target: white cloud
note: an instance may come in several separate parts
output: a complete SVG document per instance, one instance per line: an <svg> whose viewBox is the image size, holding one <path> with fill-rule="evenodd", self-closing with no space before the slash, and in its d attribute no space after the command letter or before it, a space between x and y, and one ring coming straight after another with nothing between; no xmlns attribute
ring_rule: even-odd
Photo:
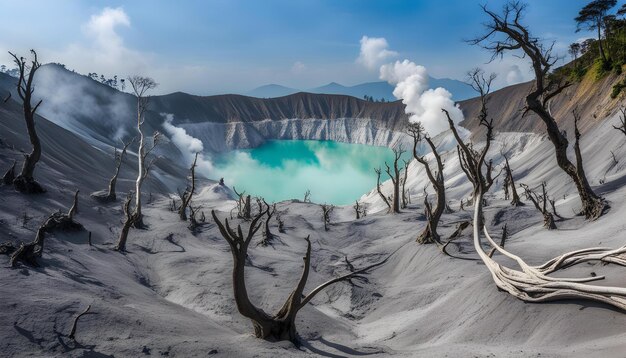
<svg viewBox="0 0 626 358"><path fill-rule="evenodd" d="M357 58L357 62L363 65L369 69L374 69L387 60L398 55L398 53L394 51L388 50L388 44L385 38L378 38L363 36L360 41L361 44L359 57Z"/></svg>
<svg viewBox="0 0 626 358"><path fill-rule="evenodd" d="M109 48L114 51L123 47L123 39L116 33L116 27L120 26L130 27L131 23L129 18L122 8L119 7L114 9L106 7L100 14L92 15L89 21L84 27L85 32L95 40L100 48Z"/></svg>
<svg viewBox="0 0 626 358"><path fill-rule="evenodd" d="M307 67L303 62L297 61L292 65L291 70L291 72L295 74L299 74L305 71Z"/></svg>
<svg viewBox="0 0 626 358"><path fill-rule="evenodd" d="M519 66L515 65L512 65L509 70L506 74L506 81L507 85L511 85L519 83L523 81L523 76Z"/></svg>
<svg viewBox="0 0 626 358"><path fill-rule="evenodd" d="M69 68L82 73L95 72L111 77L116 74L122 77L132 74L150 75L145 70L154 68L153 54L137 51L128 47L119 32L120 28L131 28L131 20L122 7L114 8L107 7L96 14L92 15L88 21L82 25L82 32L85 37L84 41L69 44L66 48L59 51L54 51L47 58L65 63Z"/></svg>

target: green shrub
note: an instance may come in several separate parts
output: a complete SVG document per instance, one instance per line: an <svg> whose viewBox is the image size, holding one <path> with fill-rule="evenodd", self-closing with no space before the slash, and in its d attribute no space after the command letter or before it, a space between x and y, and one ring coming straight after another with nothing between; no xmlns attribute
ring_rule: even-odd
<svg viewBox="0 0 626 358"><path fill-rule="evenodd" d="M613 64L613 72L617 75L621 75L622 73L622 68L624 64L622 61L620 61Z"/></svg>
<svg viewBox="0 0 626 358"><path fill-rule="evenodd" d="M610 71L612 68L612 64L610 60L606 60L606 61L600 58L599 58L594 61L594 63L592 69L596 79L600 79L607 75Z"/></svg>
<svg viewBox="0 0 626 358"><path fill-rule="evenodd" d="M612 87L611 98L614 99L621 93L622 89L626 88L626 79L624 79L616 84Z"/></svg>

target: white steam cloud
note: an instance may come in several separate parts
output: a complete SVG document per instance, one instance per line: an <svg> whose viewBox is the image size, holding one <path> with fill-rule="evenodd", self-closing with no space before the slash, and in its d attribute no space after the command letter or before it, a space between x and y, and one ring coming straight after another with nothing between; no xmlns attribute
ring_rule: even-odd
<svg viewBox="0 0 626 358"><path fill-rule="evenodd" d="M425 67L406 59L402 61L398 61L380 66L380 78L395 86L393 93L395 97L402 100L406 107L405 112L410 115L409 122L421 122L429 135L434 136L444 131L448 128L447 120L442 110L446 108L455 124L463 120L462 112L452 99L452 94L444 88L429 89L429 77ZM369 38L364 35L361 41L361 51L358 61L370 68L381 59L387 58L397 53L387 49L387 41L383 38Z"/></svg>
<svg viewBox="0 0 626 358"><path fill-rule="evenodd" d="M376 68L389 59L399 55L394 51L388 50L388 44L385 38L371 38L367 36L363 36L360 41L361 47L359 56L356 61L371 70Z"/></svg>
<svg viewBox="0 0 626 358"><path fill-rule="evenodd" d="M202 141L188 134L184 128L178 127L172 124L174 118L174 114L164 113L159 114L164 118L163 127L168 135L169 135L172 142L182 153L186 161L190 164L192 163L196 153L198 153L197 170L201 173L208 177L213 170L213 166L210 160L204 156L202 152L204 148Z"/></svg>

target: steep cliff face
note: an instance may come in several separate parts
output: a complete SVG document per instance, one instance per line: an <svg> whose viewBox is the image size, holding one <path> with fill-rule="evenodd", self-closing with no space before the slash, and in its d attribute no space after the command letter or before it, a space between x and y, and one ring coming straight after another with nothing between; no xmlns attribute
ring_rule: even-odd
<svg viewBox="0 0 626 358"><path fill-rule="evenodd" d="M154 97L152 103L152 107L154 111L166 112L174 114L179 122L212 122L221 123L244 122L254 122L268 120L278 120L298 118L303 119L322 119L359 118L376 119L378 123L390 129L400 126L402 121L407 118L404 112L404 106L400 101L383 103L368 102L357 98L343 95L314 94L301 92L292 95L276 98L263 99L236 95L223 95L202 97L179 93Z"/></svg>
<svg viewBox="0 0 626 358"><path fill-rule="evenodd" d="M203 141L205 149L215 152L221 152L235 149L256 147L270 139L321 140L332 140L351 143L385 146L394 146L408 141L408 137L402 132L408 117L404 112L404 106L400 101L383 103L369 102L348 96L305 93L299 93L278 98L262 99L237 95L225 95L204 97L194 96L182 93L175 93L170 95L155 97L152 103L153 113L162 112L174 114L173 124L185 128L189 134ZM157 115L152 117L153 124L160 119Z"/></svg>
<svg viewBox="0 0 626 358"><path fill-rule="evenodd" d="M261 145L268 140L331 140L340 142L395 147L402 145L407 149L411 144L411 138L401 131L390 130L380 125L373 119L346 118L330 119L315 119L296 119L268 120L249 122L216 123L212 122L188 123L180 125L191 135L201 140L207 150L214 152L221 152L244 148L253 148Z"/></svg>

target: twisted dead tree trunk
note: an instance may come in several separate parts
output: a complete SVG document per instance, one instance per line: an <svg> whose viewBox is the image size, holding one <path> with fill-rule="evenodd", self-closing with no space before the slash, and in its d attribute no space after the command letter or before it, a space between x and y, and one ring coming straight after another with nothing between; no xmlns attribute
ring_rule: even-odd
<svg viewBox="0 0 626 358"><path fill-rule="evenodd" d="M601 247L587 248L569 252L554 258L539 266L530 266L520 257L511 253L500 246L491 238L488 230L485 226L483 232L488 244L495 248L497 252L515 261L520 269L511 268L500 264L488 256L482 248L480 231L477 225L482 211L482 200L477 200L474 205L474 246L481 259L490 272L495 284L502 290L523 301L535 303L567 299L596 301L611 305L626 312L626 288L611 286L589 285L588 282L603 280L606 276L595 276L580 278L550 277L549 274L583 263L595 261L626 266L626 245L616 249ZM485 193L480 189L477 196L481 198Z"/></svg>
<svg viewBox="0 0 626 358"><path fill-rule="evenodd" d="M137 178L135 182L135 201L133 226L137 228L144 228L142 210L142 185L148 174L149 168L152 163L146 165L146 159L149 154L156 146L160 133L156 131L153 135L153 139L152 146L148 148L142 128L145 121L145 113L148 108L150 97L146 95L149 91L157 87L157 83L151 78L136 75L127 78L137 99L137 121L136 128L139 140L138 157L138 171Z"/></svg>
<svg viewBox="0 0 626 358"><path fill-rule="evenodd" d="M190 173L191 187L186 188L185 192L181 195L181 205L178 210L180 220L185 221L187 220L187 208L190 204L193 195L195 191L195 169L198 157L199 152L196 152L194 160L190 168Z"/></svg>
<svg viewBox="0 0 626 358"><path fill-rule="evenodd" d="M386 196L382 193L381 186L381 179L380 181L381 175L381 168L377 168L379 169L374 169L374 170L377 175L377 191L379 195L388 208L388 212L392 212L392 208L391 204Z"/></svg>
<svg viewBox="0 0 626 358"><path fill-rule="evenodd" d="M78 189L74 197L73 204L67 214L58 211L50 215L38 229L34 241L27 243L23 243L15 250L7 250L6 253L13 251L10 258L10 267L16 267L18 262L22 262L30 266L39 267L38 258L42 257L46 234L56 231L78 231L84 229L83 225L77 222L73 218L77 207Z"/></svg>
<svg viewBox="0 0 626 358"><path fill-rule="evenodd" d="M558 60L552 53L553 46L545 46L540 40L530 34L528 28L520 23L523 14L526 6L518 2L511 2L504 6L503 14L499 15L482 6L484 11L489 17L491 22L486 25L487 29L486 34L469 42L483 47L493 52L493 58L501 56L508 51L521 50L531 61L535 76L534 88L526 97L526 106L524 114L531 110L538 115L545 124L548 136L554 147L557 164L575 183L582 205L581 214L590 220L594 220L601 216L608 208L607 202L593 191L582 167L582 157L579 150L575 150L576 160L576 165L570 161L567 155L567 151L569 144L567 137L560 129L549 109L549 102L571 85L568 81L564 83L556 76L551 76L551 70Z"/></svg>
<svg viewBox="0 0 626 358"><path fill-rule="evenodd" d="M401 182L399 163L401 156L405 151L401 148L393 149L394 156L393 167L392 169L385 161L386 171L392 182L393 186L393 194L391 206L391 213L400 213L400 180Z"/></svg>
<svg viewBox="0 0 626 358"><path fill-rule="evenodd" d="M508 192L510 187L510 192L512 196L511 201L511 205L515 207L519 206L523 206L523 201L522 203L518 194L511 168L510 167L507 155L503 153L502 154L505 160L504 171L505 169L505 178L504 182L505 194L505 199L508 200Z"/></svg>
<svg viewBox="0 0 626 358"><path fill-rule="evenodd" d="M403 160L404 164L404 173L402 179L402 189L401 187L402 193L402 203L401 207L402 209L406 208L409 202L409 198L406 189L406 184L408 177L408 170L410 162L411 161Z"/></svg>
<svg viewBox="0 0 626 358"><path fill-rule="evenodd" d="M273 215L276 214L276 203L270 206L263 198L262 201L265 206L266 217L265 219L263 235L263 240L261 241L261 245L264 246L270 245L274 237L275 236L271 233L270 226L270 221Z"/></svg>
<svg viewBox="0 0 626 358"><path fill-rule="evenodd" d="M78 213L78 198L79 190L76 190L74 196L73 203L69 210L67 215L70 220L72 220L74 215L77 213Z"/></svg>
<svg viewBox="0 0 626 358"><path fill-rule="evenodd" d="M324 227L325 231L329 231L329 226L331 222L331 215L334 209L334 205L322 204L320 206L322 210L322 218L324 225Z"/></svg>
<svg viewBox="0 0 626 358"><path fill-rule="evenodd" d="M234 192L238 197L238 202L237 206L238 210L238 217L248 221L252 218L251 211L251 195L245 195L245 191L241 192L242 193L237 192L236 187L233 187Z"/></svg>
<svg viewBox="0 0 626 358"><path fill-rule="evenodd" d="M444 166L436 147L431 138L424 133L424 128L420 122L409 124L408 131L413 138L413 156L424 168L428 178L436 193L437 197L437 204L433 211L426 195L425 198L425 212L428 222L421 234L417 237L416 241L421 244L432 243L440 243L440 238L437 230L438 224L446 207L446 201L444 179L443 170ZM426 141L430 148L436 163L437 169L434 174L426 157L417 155L417 146L422 140Z"/></svg>
<svg viewBox="0 0 626 358"><path fill-rule="evenodd" d="M544 220L544 227L549 230L553 230L557 229L554 219L554 215L548 211L547 204L549 200L547 195L546 188L546 183L542 181L541 188L542 192L540 196L532 190L525 184L519 184L524 189L527 199L531 201L538 211L542 213Z"/></svg>
<svg viewBox="0 0 626 358"><path fill-rule="evenodd" d="M117 200L116 193L116 186L117 180L119 176L120 170L123 163L124 156L126 155L127 149L134 141L132 138L129 142L122 142L123 145L121 153L120 151L119 153L116 147L114 153L116 165L115 171L112 177L109 182L108 189L106 192L101 191L92 193L91 197L98 201L103 202L113 202Z"/></svg>
<svg viewBox="0 0 626 358"><path fill-rule="evenodd" d="M13 181L15 188L22 193L44 193L45 189L34 179L34 173L36 165L41 157L41 144L35 126L35 115L37 110L41 104L42 100L38 101L34 107L31 102L34 89L33 84L34 76L41 65L38 61L37 54L34 50L30 50L33 57L30 66L27 66L25 57L19 57L13 53L9 52L13 59L19 71L19 75L17 83L17 92L22 102L24 117L27 130L32 149L31 153L25 155L24 162L20 173Z"/></svg>
<svg viewBox="0 0 626 358"><path fill-rule="evenodd" d="M126 251L126 245L128 237L129 232L134 223L135 218L134 214L131 209L131 205L133 197L133 192L129 191L123 206L124 219L122 227L115 249L117 251L123 252Z"/></svg>
<svg viewBox="0 0 626 358"><path fill-rule="evenodd" d="M253 304L248 296L245 278L245 266L248 247L253 237L262 225L260 220L266 213L262 212L255 216L251 222L245 235L239 224L236 232L231 228L227 219L222 223L218 218L214 210L212 210L212 216L217 225L222 236L228 242L233 258L233 289L236 306L240 314L252 321L255 337L273 341L288 340L298 345L298 337L296 327L296 314L321 291L332 284L362 275L373 268L384 264L389 257L377 263L330 280L318 286L305 296L304 291L308 278L310 267L311 244L308 236L305 240L308 244L304 258L304 268L299 281L278 312L273 315L267 313Z"/></svg>

